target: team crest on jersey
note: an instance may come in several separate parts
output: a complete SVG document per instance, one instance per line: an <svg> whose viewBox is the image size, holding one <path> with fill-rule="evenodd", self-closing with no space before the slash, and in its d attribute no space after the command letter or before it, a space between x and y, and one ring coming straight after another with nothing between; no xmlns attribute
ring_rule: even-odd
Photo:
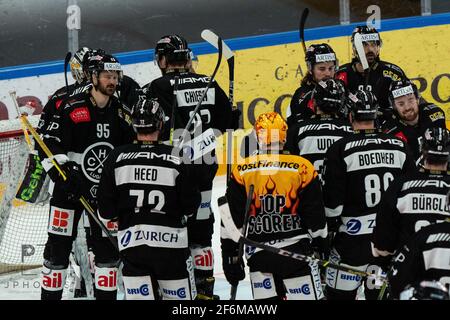
<svg viewBox="0 0 450 320"><path fill-rule="evenodd" d="M113 149L113 145L107 142L97 142L86 149L82 156L82 168L83 172L87 178L91 181L95 183L99 182L105 161L108 155Z"/></svg>
<svg viewBox="0 0 450 320"><path fill-rule="evenodd" d="M82 107L74 109L70 114L70 117L71 119L74 123L87 122L91 121L90 115L89 111L87 107Z"/></svg>

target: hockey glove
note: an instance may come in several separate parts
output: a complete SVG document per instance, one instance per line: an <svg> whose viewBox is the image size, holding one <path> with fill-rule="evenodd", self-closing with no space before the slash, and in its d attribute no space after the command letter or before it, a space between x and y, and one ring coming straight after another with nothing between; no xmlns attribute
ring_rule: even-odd
<svg viewBox="0 0 450 320"><path fill-rule="evenodd" d="M85 187L85 179L80 166L75 161L70 161L60 165L66 176L66 180L64 180L55 166L51 168L48 172L49 176L55 183L55 187L60 188L67 196L68 200L78 200L83 194Z"/></svg>
<svg viewBox="0 0 450 320"><path fill-rule="evenodd" d="M239 281L243 280L245 277L244 263L242 258L237 256L237 252L233 254L229 254L228 252L222 252L222 264L224 273L226 278L230 285L234 286L238 285Z"/></svg>

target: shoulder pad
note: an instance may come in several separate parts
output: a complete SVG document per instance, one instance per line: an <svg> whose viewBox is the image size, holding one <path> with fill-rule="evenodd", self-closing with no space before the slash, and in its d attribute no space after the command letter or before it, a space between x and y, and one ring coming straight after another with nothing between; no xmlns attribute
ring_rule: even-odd
<svg viewBox="0 0 450 320"><path fill-rule="evenodd" d="M392 63L387 62L383 61L382 61L388 69L392 69L392 70L397 72L402 75L404 75L405 74L403 70L398 66Z"/></svg>
<svg viewBox="0 0 450 320"><path fill-rule="evenodd" d="M123 119L127 124L131 126L132 124L131 112L128 107L124 106L126 105L121 104L121 106L119 106L118 111L117 110L119 118Z"/></svg>

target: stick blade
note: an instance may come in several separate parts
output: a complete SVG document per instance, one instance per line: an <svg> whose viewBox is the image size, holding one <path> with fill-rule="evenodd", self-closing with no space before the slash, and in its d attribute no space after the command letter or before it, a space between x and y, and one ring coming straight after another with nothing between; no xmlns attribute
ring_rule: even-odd
<svg viewBox="0 0 450 320"><path fill-rule="evenodd" d="M359 58L364 70L367 70L369 67L368 63L364 49L362 41L362 38L360 33L356 33L354 37L354 42L355 48L357 52Z"/></svg>
<svg viewBox="0 0 450 320"><path fill-rule="evenodd" d="M206 29L202 31L201 36L203 39L212 45L217 49L219 49L219 43L218 45L219 40L219 38L222 43L222 47L223 53L225 57L227 60L231 58L233 58L234 54L225 42L216 34L212 31L208 29Z"/></svg>
<svg viewBox="0 0 450 320"><path fill-rule="evenodd" d="M304 40L304 29L307 17L308 17L309 13L309 9L307 8L305 8L302 13L299 25L299 31L300 41Z"/></svg>

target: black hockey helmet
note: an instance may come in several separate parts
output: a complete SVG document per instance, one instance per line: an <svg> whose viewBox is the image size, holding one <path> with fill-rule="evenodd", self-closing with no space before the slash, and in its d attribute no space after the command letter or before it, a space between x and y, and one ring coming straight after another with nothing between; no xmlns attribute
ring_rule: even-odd
<svg viewBox="0 0 450 320"><path fill-rule="evenodd" d="M359 90L354 94L350 93L347 100L350 111L354 120L362 121L369 120L374 120L377 118L377 114L379 106L377 100L375 96L371 91L363 90Z"/></svg>
<svg viewBox="0 0 450 320"><path fill-rule="evenodd" d="M132 119L132 124L135 132L145 134L149 134L154 132L158 130L162 131L165 120L165 114L157 99L144 96L139 96L138 102L133 106L131 115Z"/></svg>
<svg viewBox="0 0 450 320"><path fill-rule="evenodd" d="M102 71L116 71L119 76L119 82L122 78L123 72L120 64L118 60L113 56L107 53L101 49L93 51L88 57L85 64L86 68L86 72L89 76L89 77L92 82L92 75L95 74L98 76Z"/></svg>
<svg viewBox="0 0 450 320"><path fill-rule="evenodd" d="M441 283L437 281L421 281L413 285L408 285L405 290L400 293L400 300L450 300L448 289Z"/></svg>
<svg viewBox="0 0 450 320"><path fill-rule="evenodd" d="M84 65L83 63L85 58L87 58L93 51L93 50L87 47L83 47L79 49L78 49L70 60L69 63L71 71L71 73L74 79L79 84L87 80L87 76L85 72L84 71Z"/></svg>
<svg viewBox="0 0 450 320"><path fill-rule="evenodd" d="M382 40L379 33L375 28L367 26L368 25L363 25L361 26L357 26L353 31L351 37L351 41L353 48L354 46L354 42L355 34L357 33L361 34L362 43L363 42L368 42L375 41L377 45L381 47L382 45Z"/></svg>
<svg viewBox="0 0 450 320"><path fill-rule="evenodd" d="M443 162L447 161L450 154L450 143L448 130L446 128L436 127L432 127L426 129L422 137L421 144L421 151L424 157L429 160L437 162Z"/></svg>
<svg viewBox="0 0 450 320"><path fill-rule="evenodd" d="M169 63L183 63L189 61L191 57L191 51L188 47L188 43L182 36L176 35L167 35L162 37L157 43L155 50L155 61L159 61L163 55L167 59Z"/></svg>
<svg viewBox="0 0 450 320"><path fill-rule="evenodd" d="M329 79L327 80L318 82L313 90L312 97L314 100L316 105L324 112L338 112L343 106L345 102L345 89L343 84L341 80L333 79Z"/></svg>
<svg viewBox="0 0 450 320"><path fill-rule="evenodd" d="M309 73L310 71L311 73L313 68L316 63L327 62L335 62L335 68L337 69L339 65L338 60L334 51L331 46L325 43L320 44L313 44L308 47L306 52L305 59Z"/></svg>
<svg viewBox="0 0 450 320"><path fill-rule="evenodd" d="M419 100L419 93L417 87L413 82L408 79L400 79L402 80L392 81L389 88L389 96L388 96L391 107L395 110L395 99L409 94L414 94L417 100L418 98Z"/></svg>

